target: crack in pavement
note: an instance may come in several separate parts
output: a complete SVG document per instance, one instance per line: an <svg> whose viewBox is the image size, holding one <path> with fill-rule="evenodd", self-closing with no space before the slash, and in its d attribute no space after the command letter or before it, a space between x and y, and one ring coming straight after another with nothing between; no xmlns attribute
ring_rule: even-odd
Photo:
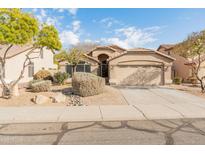
<svg viewBox="0 0 205 154"><path fill-rule="evenodd" d="M184 123L175 128L168 130L170 131L164 132L165 136L165 139L166 143L164 144L169 145L173 145L174 143L174 138L172 137L172 133L173 134L178 131L183 127L188 125L190 123L188 122L184 122Z"/></svg>
<svg viewBox="0 0 205 154"><path fill-rule="evenodd" d="M53 145L58 145L61 140L66 133L71 131L85 128L91 127L97 124L96 123L95 121L93 124L92 124L85 126L75 128L71 129L69 129L67 128L69 123L67 122L65 123L63 123L61 127L61 129L62 131L58 134L56 139L53 143Z"/></svg>
<svg viewBox="0 0 205 154"><path fill-rule="evenodd" d="M162 133L164 136L165 143L166 145L170 145L174 144L174 139L172 135L178 131L185 132L193 134L197 134L205 136L205 131L202 130L193 125L192 123L196 121L190 120L185 120L184 122L183 118L180 122L183 124L178 124L172 121L168 120L163 120L175 125L172 127L170 126L161 122L152 120L148 120L151 124L151 122L162 127L163 128L167 128L168 130L169 131L158 130L158 128L155 130L153 130L150 126L150 130L149 128L138 127L138 125L133 126L129 124L128 125L128 121L120 121L119 124L120 125L114 126L100 122L94 122L90 124L82 126L69 129L68 126L71 125L72 125L72 123L66 122L61 124L60 132L42 133L33 133L35 134L27 133L22 134L16 133L12 134L4 133L0 133L0 136L41 136L52 135L56 135L56 140L51 144L56 145L58 145L66 133L71 133L72 131L86 128L90 128L97 125L101 126L101 128L106 129L110 129L114 130L117 129L121 129L126 128L131 130L140 131L144 132L157 134L158 133ZM183 130L184 127L189 128L191 128L196 131L195 132L187 130ZM0 129L1 130L4 128L9 126L8 123L7 125L3 125ZM112 124L112 122L109 123Z"/></svg>
<svg viewBox="0 0 205 154"><path fill-rule="evenodd" d="M161 102L158 103L166 107L167 107L172 110L178 113L184 118L185 118L185 115L183 114L179 111L174 108L171 107L163 103L159 103ZM148 91L149 91L155 95L158 96L167 102L171 103L172 104L176 103L174 102L173 102L164 98L164 97L156 93L149 89Z"/></svg>

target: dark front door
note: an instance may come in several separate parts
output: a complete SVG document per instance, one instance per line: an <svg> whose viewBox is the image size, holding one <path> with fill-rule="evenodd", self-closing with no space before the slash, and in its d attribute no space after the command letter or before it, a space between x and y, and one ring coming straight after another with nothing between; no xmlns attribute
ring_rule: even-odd
<svg viewBox="0 0 205 154"><path fill-rule="evenodd" d="M100 76L104 77L108 77L108 64L106 63L101 63L100 66Z"/></svg>

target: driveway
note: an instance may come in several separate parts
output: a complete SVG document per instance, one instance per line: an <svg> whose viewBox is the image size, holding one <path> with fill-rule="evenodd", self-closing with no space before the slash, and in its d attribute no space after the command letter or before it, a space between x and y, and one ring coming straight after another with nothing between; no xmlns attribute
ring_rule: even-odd
<svg viewBox="0 0 205 154"><path fill-rule="evenodd" d="M142 88L132 87L129 87L125 88L119 88L122 93L128 104L132 105L139 111L148 119L167 119L174 118L172 119L179 118L198 118L205 117L205 99L196 96L177 90L165 88Z"/></svg>

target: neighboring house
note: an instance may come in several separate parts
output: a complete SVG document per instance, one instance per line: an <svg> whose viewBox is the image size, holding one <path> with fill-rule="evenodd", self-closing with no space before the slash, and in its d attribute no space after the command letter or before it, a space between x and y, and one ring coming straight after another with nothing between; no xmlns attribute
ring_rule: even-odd
<svg viewBox="0 0 205 154"><path fill-rule="evenodd" d="M85 54L81 64L77 70L78 71L92 72L102 77L104 77L109 84L120 85L162 85L172 83L171 76L171 68L174 58L160 52L149 49L139 48L127 50L115 45L108 46L99 46L90 51ZM61 70L69 72L70 70L69 64L63 63L61 65ZM84 62L86 66L82 67ZM85 69L87 65L90 66L86 69Z"/></svg>
<svg viewBox="0 0 205 154"><path fill-rule="evenodd" d="M173 63L172 70L172 80L175 77L179 77L183 79L184 82L190 82L190 79L193 78L193 71L191 65L196 64L198 63L197 58L197 57L192 59L188 58L185 58L174 53L173 54L172 48L173 50L174 45L168 44L163 44L159 46L157 50L159 50L158 51L173 57L176 59ZM201 67L199 71L200 76L205 75L205 61L201 64ZM201 58L205 60L205 56L205 55Z"/></svg>
<svg viewBox="0 0 205 154"><path fill-rule="evenodd" d="M28 53L31 46L27 45L25 46L13 46L9 51L7 55L5 69L5 74L3 74L5 78L5 80L9 82L9 81L16 80L20 74L21 71L23 67L23 64L26 58L26 54ZM33 62L27 67L26 68L23 77L20 81L20 83L25 83L33 79L33 75L38 71L42 69L46 69L47 70L56 68L56 66L53 62L53 52L45 48L41 51L38 49L34 50L34 53L31 54L30 57L39 57L31 60ZM2 57L5 51L6 47L7 46L0 45L0 57ZM1 65L0 67L0 72L1 70Z"/></svg>

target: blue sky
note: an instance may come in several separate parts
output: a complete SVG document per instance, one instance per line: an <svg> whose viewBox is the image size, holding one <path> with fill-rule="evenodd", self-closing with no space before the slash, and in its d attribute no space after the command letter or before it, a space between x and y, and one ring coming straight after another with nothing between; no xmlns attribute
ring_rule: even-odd
<svg viewBox="0 0 205 154"><path fill-rule="evenodd" d="M116 44L122 47L127 48L143 47L147 48L151 48L155 49L161 44L175 43L181 41L186 38L189 33L199 31L205 29L205 9L24 9L24 11L31 12L38 18L40 22L44 22L55 25L59 32L64 48L67 48L80 42L96 42L102 44Z"/></svg>

